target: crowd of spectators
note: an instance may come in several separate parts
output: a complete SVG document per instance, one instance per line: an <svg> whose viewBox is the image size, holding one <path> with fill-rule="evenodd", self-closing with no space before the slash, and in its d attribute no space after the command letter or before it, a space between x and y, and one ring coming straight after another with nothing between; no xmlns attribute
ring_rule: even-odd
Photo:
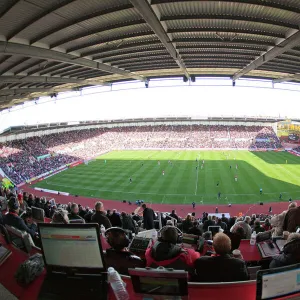
<svg viewBox="0 0 300 300"><path fill-rule="evenodd" d="M117 128L101 128L85 130L76 130L62 133L46 135L39 137L32 137L22 140L16 140L0 144L0 166L6 175L16 184L20 183L62 166L79 160L90 159L102 153L112 150L157 148L161 149L178 148L186 149L191 148L248 148L252 149L269 148L275 149L281 146L279 141L275 133L271 127L247 126L233 126L213 125L209 126L199 125L162 125L158 126L136 126Z"/></svg>
<svg viewBox="0 0 300 300"><path fill-rule="evenodd" d="M33 206L44 209L46 217L52 218L52 223L90 222L97 223L105 229L105 237L110 247L104 254L104 258L108 266L112 266L122 274L128 274L128 267L154 267L163 266L169 268L188 270L190 280L202 282L227 282L248 280L249 276L246 262L243 258L242 254L238 257L234 254L234 250L238 249L241 239L249 239L252 231L261 232L267 231L280 236L284 236L284 231L288 231L287 241L282 253L272 258L268 267L273 268L294 264L300 262L300 234L294 232L300 227L300 209L296 203L290 202L288 210L284 212L284 218L279 222L276 215L257 215L226 218L224 214L216 216L204 212L201 216L197 216L195 212L189 214L184 218L179 217L174 209L171 213L156 213L149 207L145 203L137 208L131 215L117 210L105 210L102 202L96 202L93 209L72 202L66 205L56 204L54 200L48 201L44 198L40 198L13 190L0 189L0 197L8 199L8 213L4 215L0 214L0 224L13 226L20 230L28 232L32 237L35 243L39 243L36 224L32 220L31 210ZM154 238L146 251L144 260L132 253L126 248L129 244L128 239L128 232L134 234L144 230L157 229L157 221L160 216L163 228L158 233L158 238ZM185 233L196 235L203 239L203 245L199 248L187 248L181 244L181 231ZM220 232L213 235L209 230L209 226L220 226Z"/></svg>

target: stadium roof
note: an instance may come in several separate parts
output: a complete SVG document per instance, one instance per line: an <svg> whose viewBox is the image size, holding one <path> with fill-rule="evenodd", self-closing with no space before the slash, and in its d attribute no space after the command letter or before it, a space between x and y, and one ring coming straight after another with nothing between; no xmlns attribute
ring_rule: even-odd
<svg viewBox="0 0 300 300"><path fill-rule="evenodd" d="M300 0L235 0L227 1L131 0L2 0L0 7L0 109L44 95L56 95L57 92L81 88L92 85L105 85L124 80L139 80L146 81L150 78L157 77L184 76L188 79L198 76L230 76L234 81L244 76L272 79L276 82L289 81L300 81Z"/></svg>

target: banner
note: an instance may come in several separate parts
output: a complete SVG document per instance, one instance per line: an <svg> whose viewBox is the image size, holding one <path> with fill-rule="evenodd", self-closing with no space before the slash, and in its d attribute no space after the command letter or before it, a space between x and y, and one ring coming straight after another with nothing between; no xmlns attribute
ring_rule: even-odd
<svg viewBox="0 0 300 300"><path fill-rule="evenodd" d="M37 159L39 161L46 158L52 156L50 154L46 154L44 155L38 156Z"/></svg>

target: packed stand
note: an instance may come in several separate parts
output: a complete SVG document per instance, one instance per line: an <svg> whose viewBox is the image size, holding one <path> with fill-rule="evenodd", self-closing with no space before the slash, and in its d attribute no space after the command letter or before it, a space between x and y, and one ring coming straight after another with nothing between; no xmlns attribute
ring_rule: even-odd
<svg viewBox="0 0 300 300"><path fill-rule="evenodd" d="M90 159L101 154L112 150L135 149L168 149L172 148L187 149L195 149L204 148L208 149L231 148L247 148L245 149L276 148L281 147L280 143L273 129L268 127L250 126L223 126L213 125L209 126L201 125L162 125L158 126L135 126L115 128L100 128L84 130L75 130L56 134L52 134L39 137L33 137L23 140L17 140L0 145L0 166L8 177L16 184L22 183L27 180L58 168L64 165L80 160Z"/></svg>

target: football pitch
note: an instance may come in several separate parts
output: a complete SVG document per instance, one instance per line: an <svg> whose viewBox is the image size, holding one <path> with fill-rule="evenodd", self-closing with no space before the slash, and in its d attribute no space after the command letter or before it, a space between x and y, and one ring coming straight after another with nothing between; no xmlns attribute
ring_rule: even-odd
<svg viewBox="0 0 300 300"><path fill-rule="evenodd" d="M193 201L198 204L226 204L268 202L284 201L300 199L300 158L285 152L217 151L146 151L113 151L101 156L90 162L64 171L36 184L37 187L60 191L88 197L117 200L129 200L133 202L139 199L149 203L184 204L191 204ZM281 192L283 199L278 199ZM262 187L263 193L259 194Z"/></svg>

